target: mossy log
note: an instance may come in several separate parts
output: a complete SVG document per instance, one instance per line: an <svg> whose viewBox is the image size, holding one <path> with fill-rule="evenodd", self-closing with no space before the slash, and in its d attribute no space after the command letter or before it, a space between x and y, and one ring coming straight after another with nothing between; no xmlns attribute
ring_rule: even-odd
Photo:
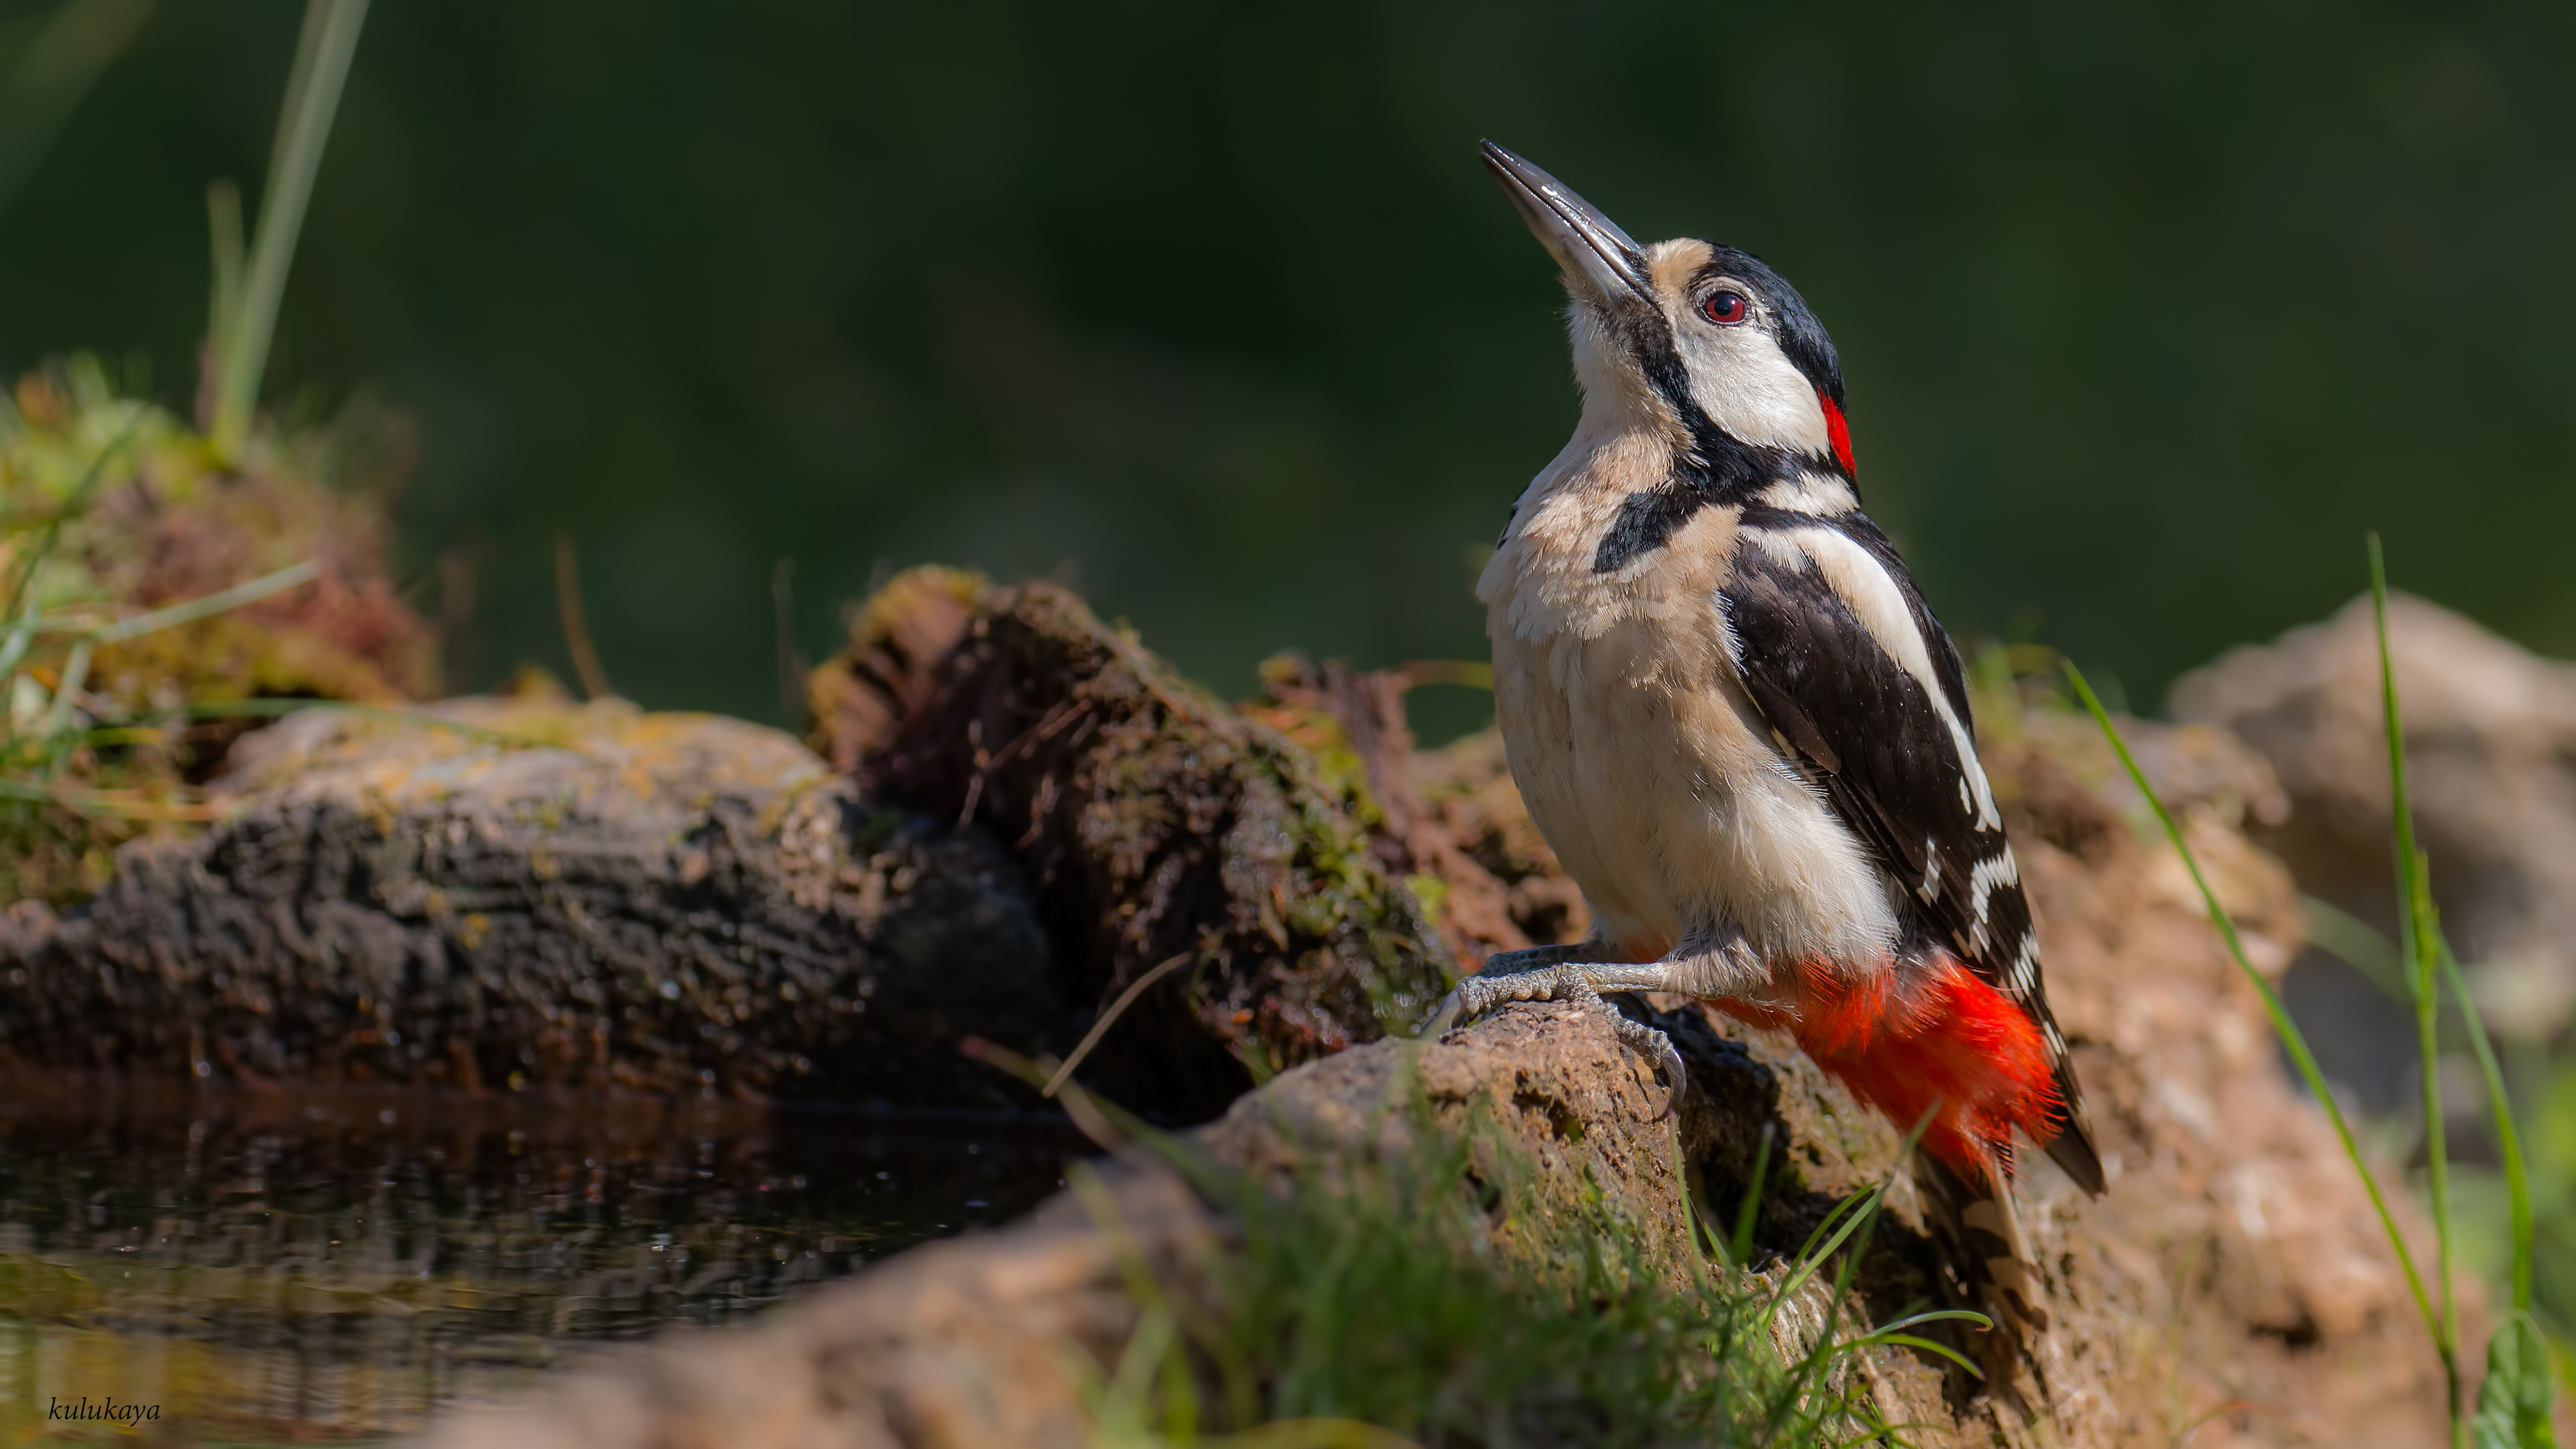
<svg viewBox="0 0 2576 1449"><path fill-rule="evenodd" d="M98 899L64 914L27 901L0 918L0 1063L15 1071L85 1069L164 1079L418 1082L488 1090L569 1087L997 1105L1007 1099L995 1076L958 1058L952 1043L967 1030L1036 1050L1072 1029L1047 967L1048 945L1015 865L991 842L874 806L787 735L734 721L541 699L455 701L417 719L308 712L236 745L227 819L200 839L130 843Z"/></svg>

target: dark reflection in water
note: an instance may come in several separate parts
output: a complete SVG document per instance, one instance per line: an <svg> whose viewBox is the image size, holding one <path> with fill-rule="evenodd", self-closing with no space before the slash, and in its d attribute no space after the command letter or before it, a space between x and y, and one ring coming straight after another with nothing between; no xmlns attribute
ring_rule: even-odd
<svg viewBox="0 0 2576 1449"><path fill-rule="evenodd" d="M532 1099L371 1088L191 1091L106 1082L19 1083L0 1088L0 1443L65 1433L48 1406L88 1401L156 1405L162 1437L270 1441L359 1438L416 1428L441 1405L503 1393L610 1340L642 1337L672 1323L722 1324L920 1241L1016 1217L1053 1191L1083 1142L1058 1122L981 1116L886 1116L607 1096Z"/></svg>

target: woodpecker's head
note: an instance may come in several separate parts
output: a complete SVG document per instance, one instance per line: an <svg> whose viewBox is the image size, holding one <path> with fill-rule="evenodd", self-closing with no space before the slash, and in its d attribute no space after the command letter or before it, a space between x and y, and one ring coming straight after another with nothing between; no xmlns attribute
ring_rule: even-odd
<svg viewBox="0 0 2576 1449"><path fill-rule="evenodd" d="M1854 477L1839 365L1832 343L1798 292L1759 259L1744 251L1695 239L1676 239L1641 247L1615 224L1552 176L1509 150L1486 140L1483 158L1538 239L1557 260L1573 300L1569 315L1577 368L1589 410L1606 407L1689 435L1690 448L1722 478L1778 477L1788 467Z"/></svg>

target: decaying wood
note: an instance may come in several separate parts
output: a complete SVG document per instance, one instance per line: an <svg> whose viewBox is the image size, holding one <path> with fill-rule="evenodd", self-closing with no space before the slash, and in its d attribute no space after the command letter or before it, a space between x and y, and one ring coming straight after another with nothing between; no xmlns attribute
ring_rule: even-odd
<svg viewBox="0 0 2576 1449"><path fill-rule="evenodd" d="M1446 990L1448 954L1384 850L1383 810L1360 769L1334 769L1332 754L1303 747L1273 718L1229 709L1189 684L1124 631L1102 623L1069 591L1041 582L1004 590L948 570L922 569L897 577L856 618L849 647L815 674L816 744L874 794L931 817L983 828L1023 860L1056 943L1068 998L1097 1009L1162 962L1183 955L1189 966L1138 999L1090 1061L1089 1075L1105 1092L1182 1121L1205 1120L1264 1074L1411 1026Z"/></svg>

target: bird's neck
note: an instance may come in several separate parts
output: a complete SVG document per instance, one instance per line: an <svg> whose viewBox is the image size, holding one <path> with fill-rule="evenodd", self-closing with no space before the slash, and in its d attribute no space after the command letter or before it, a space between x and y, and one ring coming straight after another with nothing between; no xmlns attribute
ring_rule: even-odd
<svg viewBox="0 0 2576 1449"><path fill-rule="evenodd" d="M1599 377L1586 377L1583 408L1574 437L1539 484L1619 499L1647 491L1688 497L1696 505L1746 506L1828 516L1856 510L1860 504L1843 448L1816 449L1804 432L1776 437L1763 427L1764 418L1739 406L1718 416L1686 395L1680 403L1630 370L1602 369Z"/></svg>
<svg viewBox="0 0 2576 1449"><path fill-rule="evenodd" d="M1534 590L1565 608L1580 600L1628 598L1638 585L1640 566L1662 577L1675 549L1715 562L1731 553L1737 524L1759 518L1776 526L1800 517L1819 522L1858 513L1858 498L1849 481L1830 470L1811 467L1784 450L1749 448L1722 434L1715 440L1682 425L1660 401L1590 392L1574 436L1520 497L1493 563L1478 588L1487 604Z"/></svg>

